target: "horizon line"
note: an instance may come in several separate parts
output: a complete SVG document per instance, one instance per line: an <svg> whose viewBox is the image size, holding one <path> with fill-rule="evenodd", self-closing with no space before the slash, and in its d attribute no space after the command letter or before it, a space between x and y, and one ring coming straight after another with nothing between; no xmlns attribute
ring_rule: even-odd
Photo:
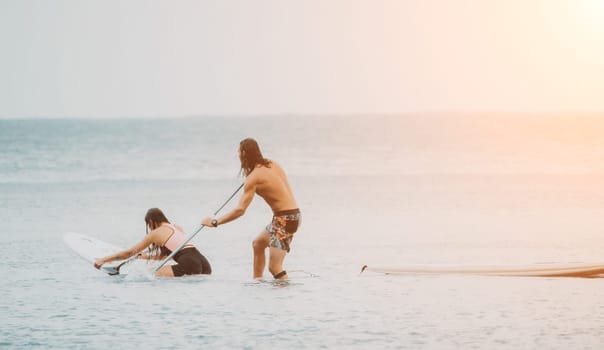
<svg viewBox="0 0 604 350"><path fill-rule="evenodd" d="M375 113L367 112L343 113L296 113L292 112L284 113L249 113L251 114L237 113L230 114L224 113L183 114L177 115L131 115L117 116L113 115L99 116L84 115L82 116L68 115L56 116L58 115L18 116L0 116L0 120L52 120L75 119L102 120L133 119L185 119L206 118L210 119L215 118L284 118L307 117L328 117L332 118L353 117L405 117L420 116L431 117L476 116L480 115L489 116L568 116L572 115L591 116L604 115L604 111L513 111L486 111L431 111Z"/></svg>

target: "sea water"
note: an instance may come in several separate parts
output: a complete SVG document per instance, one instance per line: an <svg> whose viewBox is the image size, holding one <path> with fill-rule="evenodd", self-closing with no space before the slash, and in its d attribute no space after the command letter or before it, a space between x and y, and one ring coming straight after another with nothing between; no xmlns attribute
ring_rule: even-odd
<svg viewBox="0 0 604 350"><path fill-rule="evenodd" d="M604 279L407 275L358 274L362 266L449 265L511 265L604 262L604 116L504 116L500 115L444 116L400 116L308 117L218 117L104 120L0 120L0 215L2 231L0 282L0 348L103 349L107 348L258 349L299 348L386 349L601 349L604 345ZM78 257L62 241L63 232L78 232L127 248L144 237L144 214L149 207L161 207L170 219L192 233L202 218L214 212L242 182L237 155L238 142L245 137L257 138L266 157L277 160L287 172L304 217L284 264L292 279L286 283L272 283L268 271L263 282L252 280L252 240L271 219L271 210L257 197L242 218L218 228L204 228L192 241L213 265L213 276L169 280L150 277L146 262L131 263L126 276L107 276ZM235 207L239 195L224 210Z"/></svg>

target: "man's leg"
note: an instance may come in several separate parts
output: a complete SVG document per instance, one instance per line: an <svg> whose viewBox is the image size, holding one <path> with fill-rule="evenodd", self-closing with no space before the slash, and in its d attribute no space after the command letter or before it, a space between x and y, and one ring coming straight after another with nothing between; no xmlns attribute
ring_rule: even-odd
<svg viewBox="0 0 604 350"><path fill-rule="evenodd" d="M266 264L266 260L265 251L269 244L269 232L265 229L253 240L253 253L254 251L253 266L254 264L253 270L254 278L262 278L264 269Z"/></svg>
<svg viewBox="0 0 604 350"><path fill-rule="evenodd" d="M283 272L284 272L283 267L283 263L285 256L287 252L285 250L271 246L269 249L269 272L274 276ZM276 277L278 279L287 279L288 277L286 273L283 274Z"/></svg>

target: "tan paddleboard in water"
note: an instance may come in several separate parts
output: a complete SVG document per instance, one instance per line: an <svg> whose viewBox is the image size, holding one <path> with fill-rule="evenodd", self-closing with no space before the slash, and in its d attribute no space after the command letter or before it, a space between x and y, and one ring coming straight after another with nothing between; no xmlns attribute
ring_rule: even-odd
<svg viewBox="0 0 604 350"><path fill-rule="evenodd" d="M537 265L517 266L440 266L436 265L388 267L383 267L363 266L361 272L366 271L387 274L446 274L469 275L500 276L541 277L576 277L589 278L604 277L604 264L541 264Z"/></svg>

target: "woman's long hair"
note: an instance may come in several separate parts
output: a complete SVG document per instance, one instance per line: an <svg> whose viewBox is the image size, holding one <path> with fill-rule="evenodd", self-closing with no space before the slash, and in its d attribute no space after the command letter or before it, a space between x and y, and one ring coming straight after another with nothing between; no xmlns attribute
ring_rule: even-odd
<svg viewBox="0 0 604 350"><path fill-rule="evenodd" d="M263 157L258 144L254 139L250 138L246 138L240 142L239 155L241 163L241 171L247 177L256 167L259 163L260 164L270 168L271 161Z"/></svg>
<svg viewBox="0 0 604 350"><path fill-rule="evenodd" d="M158 208L150 208L147 212L145 216L146 234L149 234L149 226L153 230L159 227L163 223L170 223L162 211ZM148 248L148 252L149 256L161 256L161 247L153 242Z"/></svg>

